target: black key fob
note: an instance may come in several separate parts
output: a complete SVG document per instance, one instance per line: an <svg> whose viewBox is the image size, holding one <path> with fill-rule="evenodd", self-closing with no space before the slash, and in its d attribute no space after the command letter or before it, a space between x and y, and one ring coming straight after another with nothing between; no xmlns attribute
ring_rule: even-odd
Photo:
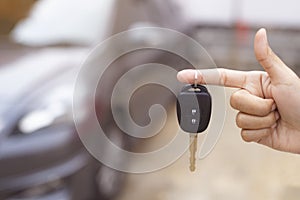
<svg viewBox="0 0 300 200"><path fill-rule="evenodd" d="M199 133L205 131L208 126L210 120L212 103L211 102L211 97L206 87L202 85L196 85L186 85L181 91L177 98L177 116L179 124L182 130L186 132L193 133Z"/></svg>

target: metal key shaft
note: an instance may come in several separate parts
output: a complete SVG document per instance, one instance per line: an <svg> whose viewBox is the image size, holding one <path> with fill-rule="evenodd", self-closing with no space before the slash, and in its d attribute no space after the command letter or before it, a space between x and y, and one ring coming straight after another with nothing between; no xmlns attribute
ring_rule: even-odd
<svg viewBox="0 0 300 200"><path fill-rule="evenodd" d="M196 154L197 148L197 134L190 134L190 145L189 149L190 153L190 171L193 172L195 171Z"/></svg>

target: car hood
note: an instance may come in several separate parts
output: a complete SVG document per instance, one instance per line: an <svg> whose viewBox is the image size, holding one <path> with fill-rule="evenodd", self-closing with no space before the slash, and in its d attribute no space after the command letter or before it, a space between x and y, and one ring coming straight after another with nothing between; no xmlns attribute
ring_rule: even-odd
<svg viewBox="0 0 300 200"><path fill-rule="evenodd" d="M24 56L14 62L5 65L0 68L0 97L1 95L0 104L0 137L7 124L17 118L18 114L22 112L22 108L26 107L27 101L34 93L34 92L54 79L56 79L65 72L72 70L80 70L80 65L89 51L85 48L70 48L66 49L56 48L50 48L48 49L44 49Z"/></svg>

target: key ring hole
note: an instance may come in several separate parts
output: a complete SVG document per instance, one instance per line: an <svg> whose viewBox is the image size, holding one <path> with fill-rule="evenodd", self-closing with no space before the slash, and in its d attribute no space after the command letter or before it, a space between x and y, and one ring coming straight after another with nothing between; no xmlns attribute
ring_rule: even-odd
<svg viewBox="0 0 300 200"><path fill-rule="evenodd" d="M189 88L188 91L191 92L199 92L203 91L199 88L197 88L191 87L193 88Z"/></svg>

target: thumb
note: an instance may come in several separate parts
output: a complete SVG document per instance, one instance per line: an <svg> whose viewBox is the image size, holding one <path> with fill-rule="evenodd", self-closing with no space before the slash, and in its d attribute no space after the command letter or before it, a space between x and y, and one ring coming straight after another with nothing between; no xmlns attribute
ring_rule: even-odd
<svg viewBox="0 0 300 200"><path fill-rule="evenodd" d="M291 75L295 76L294 72L288 68L274 52L273 52L268 43L267 37L266 30L262 28L256 34L254 42L254 49L256 57L259 62L268 74L270 76L271 80L274 84L279 83L285 82L285 79L287 82Z"/></svg>

